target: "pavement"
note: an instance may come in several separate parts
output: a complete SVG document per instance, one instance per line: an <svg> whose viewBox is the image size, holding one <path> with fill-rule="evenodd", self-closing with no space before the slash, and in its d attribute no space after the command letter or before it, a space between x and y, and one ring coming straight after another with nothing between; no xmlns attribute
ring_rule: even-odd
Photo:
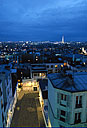
<svg viewBox="0 0 87 128"><path fill-rule="evenodd" d="M18 94L18 99L15 109L11 125L10 127L45 127L45 125L41 109L39 101L39 96L38 92L33 92L23 91L24 90L20 91L19 96Z"/></svg>

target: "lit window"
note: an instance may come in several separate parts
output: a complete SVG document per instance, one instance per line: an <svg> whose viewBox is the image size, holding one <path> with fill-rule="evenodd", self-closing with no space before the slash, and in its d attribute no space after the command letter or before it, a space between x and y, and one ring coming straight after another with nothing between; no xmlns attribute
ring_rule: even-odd
<svg viewBox="0 0 87 128"><path fill-rule="evenodd" d="M35 57L38 59L38 56Z"/></svg>
<svg viewBox="0 0 87 128"><path fill-rule="evenodd" d="M64 66L67 66L67 63L64 63Z"/></svg>
<svg viewBox="0 0 87 128"><path fill-rule="evenodd" d="M57 66L59 65L55 65L55 68L59 67Z"/></svg>
<svg viewBox="0 0 87 128"><path fill-rule="evenodd" d="M40 72L40 78L42 74Z"/></svg>
<svg viewBox="0 0 87 128"><path fill-rule="evenodd" d="M63 67L63 65L60 66Z"/></svg>
<svg viewBox="0 0 87 128"><path fill-rule="evenodd" d="M21 87L23 84L24 83L21 83Z"/></svg>

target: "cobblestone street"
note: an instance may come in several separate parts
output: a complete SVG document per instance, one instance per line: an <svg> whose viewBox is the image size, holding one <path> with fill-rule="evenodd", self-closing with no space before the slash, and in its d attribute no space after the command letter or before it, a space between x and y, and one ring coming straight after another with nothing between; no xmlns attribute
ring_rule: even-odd
<svg viewBox="0 0 87 128"><path fill-rule="evenodd" d="M45 127L44 120L42 114L40 105L39 100L39 96L38 98L39 94L36 92L31 92L31 93L27 91L21 91L19 94L17 103L15 109L15 110L12 121L11 126L12 127Z"/></svg>

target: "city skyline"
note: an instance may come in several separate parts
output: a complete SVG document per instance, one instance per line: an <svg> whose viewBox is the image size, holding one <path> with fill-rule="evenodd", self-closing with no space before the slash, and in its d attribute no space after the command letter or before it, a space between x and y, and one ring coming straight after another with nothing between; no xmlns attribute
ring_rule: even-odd
<svg viewBox="0 0 87 128"><path fill-rule="evenodd" d="M22 40L25 41L29 40L36 41L43 41L47 40L54 41L61 41L61 38L64 34L65 40L66 41L87 41L87 31L86 33L87 25L87 17L86 12L87 14L87 7L86 9L87 2L86 0L82 1L83 0L76 0L78 1L73 0L69 1L69 0L64 1L58 0L60 1L55 0L55 1L50 0L46 1L47 0L42 1L38 0L39 1L33 0L32 1L26 0L27 1L20 0L22 1L18 0L13 1L9 0L10 1L1 0L0 3L1 6L0 17L0 41L18 41Z"/></svg>

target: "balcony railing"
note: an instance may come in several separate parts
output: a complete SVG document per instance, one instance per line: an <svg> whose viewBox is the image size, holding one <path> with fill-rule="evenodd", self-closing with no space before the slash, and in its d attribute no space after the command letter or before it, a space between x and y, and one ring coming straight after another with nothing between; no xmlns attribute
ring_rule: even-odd
<svg viewBox="0 0 87 128"><path fill-rule="evenodd" d="M76 123L74 124L81 123L81 119L78 119L77 121L76 119L74 123Z"/></svg>
<svg viewBox="0 0 87 128"><path fill-rule="evenodd" d="M76 108L82 108L82 104L76 104Z"/></svg>
<svg viewBox="0 0 87 128"><path fill-rule="evenodd" d="M66 108L67 104L67 101L61 100L60 105L65 106Z"/></svg>

